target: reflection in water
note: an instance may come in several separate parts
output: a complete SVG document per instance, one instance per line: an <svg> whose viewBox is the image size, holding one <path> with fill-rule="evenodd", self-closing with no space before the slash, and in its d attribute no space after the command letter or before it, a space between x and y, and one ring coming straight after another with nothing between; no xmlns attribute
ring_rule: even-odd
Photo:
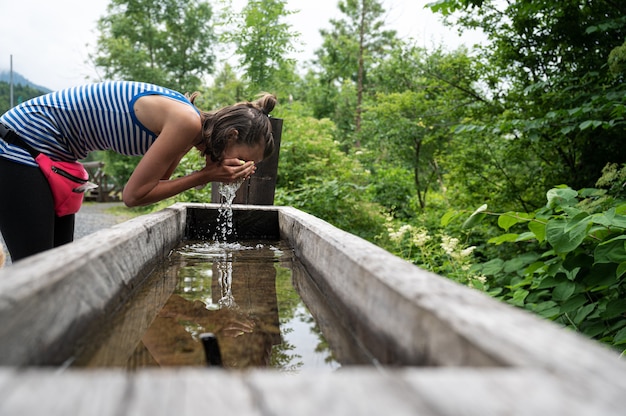
<svg viewBox="0 0 626 416"><path fill-rule="evenodd" d="M293 256L290 248L282 242L217 243L205 242L189 242L172 253L163 269L144 284L129 307L111 322L112 329L101 331L108 334L108 338L97 343L101 348L89 351L77 359L76 364L86 366L123 366L130 369L148 366L205 366L207 362L199 335L209 332L216 335L220 348L223 367L230 368L269 367L291 372L309 368L326 368L332 370L339 367L313 319L292 285ZM134 323L142 323L134 328L128 326ZM175 284L164 283L175 279Z"/></svg>

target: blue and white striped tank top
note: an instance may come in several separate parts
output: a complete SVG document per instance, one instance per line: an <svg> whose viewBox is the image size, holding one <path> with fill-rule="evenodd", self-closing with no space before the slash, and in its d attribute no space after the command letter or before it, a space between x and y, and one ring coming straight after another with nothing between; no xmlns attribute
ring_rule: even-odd
<svg viewBox="0 0 626 416"><path fill-rule="evenodd" d="M0 117L0 122L16 132L31 146L55 160L64 160L68 161L86 158L90 151L111 149L125 155L143 155L157 138L156 134L150 131L138 121L134 112L134 103L140 97L147 95L162 95L192 105L183 94L169 89L147 83L120 81L98 83L74 87L47 94L27 101L11 109ZM25 150L7 143L0 139L0 157L36 167L35 161Z"/></svg>

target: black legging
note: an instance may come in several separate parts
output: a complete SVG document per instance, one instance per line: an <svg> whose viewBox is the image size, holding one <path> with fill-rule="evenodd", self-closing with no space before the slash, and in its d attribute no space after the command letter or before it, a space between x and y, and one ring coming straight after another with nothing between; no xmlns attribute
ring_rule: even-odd
<svg viewBox="0 0 626 416"><path fill-rule="evenodd" d="M53 197L46 179L39 168L16 163L0 157L0 231L8 249L12 262L72 241L73 241L75 214L57 218L54 211Z"/></svg>

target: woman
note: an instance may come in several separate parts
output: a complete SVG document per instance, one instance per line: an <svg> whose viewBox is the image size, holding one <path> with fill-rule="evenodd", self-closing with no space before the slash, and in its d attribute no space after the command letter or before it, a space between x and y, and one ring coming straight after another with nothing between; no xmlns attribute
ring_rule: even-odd
<svg viewBox="0 0 626 416"><path fill-rule="evenodd" d="M154 203L195 187L216 181L231 182L248 177L255 172L255 165L272 153L274 145L268 115L277 103L274 95L265 95L255 102L243 102L209 113L198 110L194 104L197 92L189 97L159 86L137 82L105 82L66 89L29 100L13 108L0 117L0 162L0 230L13 261L73 241L74 215L56 216L50 187L38 164L27 150L28 146L54 160L74 161L85 158L90 151L110 149L126 155L143 155L123 190L123 202L130 207ZM182 177L169 179L183 156L194 147L201 151L206 160L205 168ZM22 140L12 140L16 136Z"/></svg>

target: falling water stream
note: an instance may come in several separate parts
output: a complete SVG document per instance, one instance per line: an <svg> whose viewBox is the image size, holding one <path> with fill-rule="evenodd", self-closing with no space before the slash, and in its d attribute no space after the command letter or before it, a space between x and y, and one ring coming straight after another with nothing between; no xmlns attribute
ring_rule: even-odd
<svg viewBox="0 0 626 416"><path fill-rule="evenodd" d="M233 225L233 219L232 204L238 190L244 181L242 178L241 180L231 183L219 183L219 193L221 201L218 211L217 228L213 239L220 242L225 242L234 234Z"/></svg>

